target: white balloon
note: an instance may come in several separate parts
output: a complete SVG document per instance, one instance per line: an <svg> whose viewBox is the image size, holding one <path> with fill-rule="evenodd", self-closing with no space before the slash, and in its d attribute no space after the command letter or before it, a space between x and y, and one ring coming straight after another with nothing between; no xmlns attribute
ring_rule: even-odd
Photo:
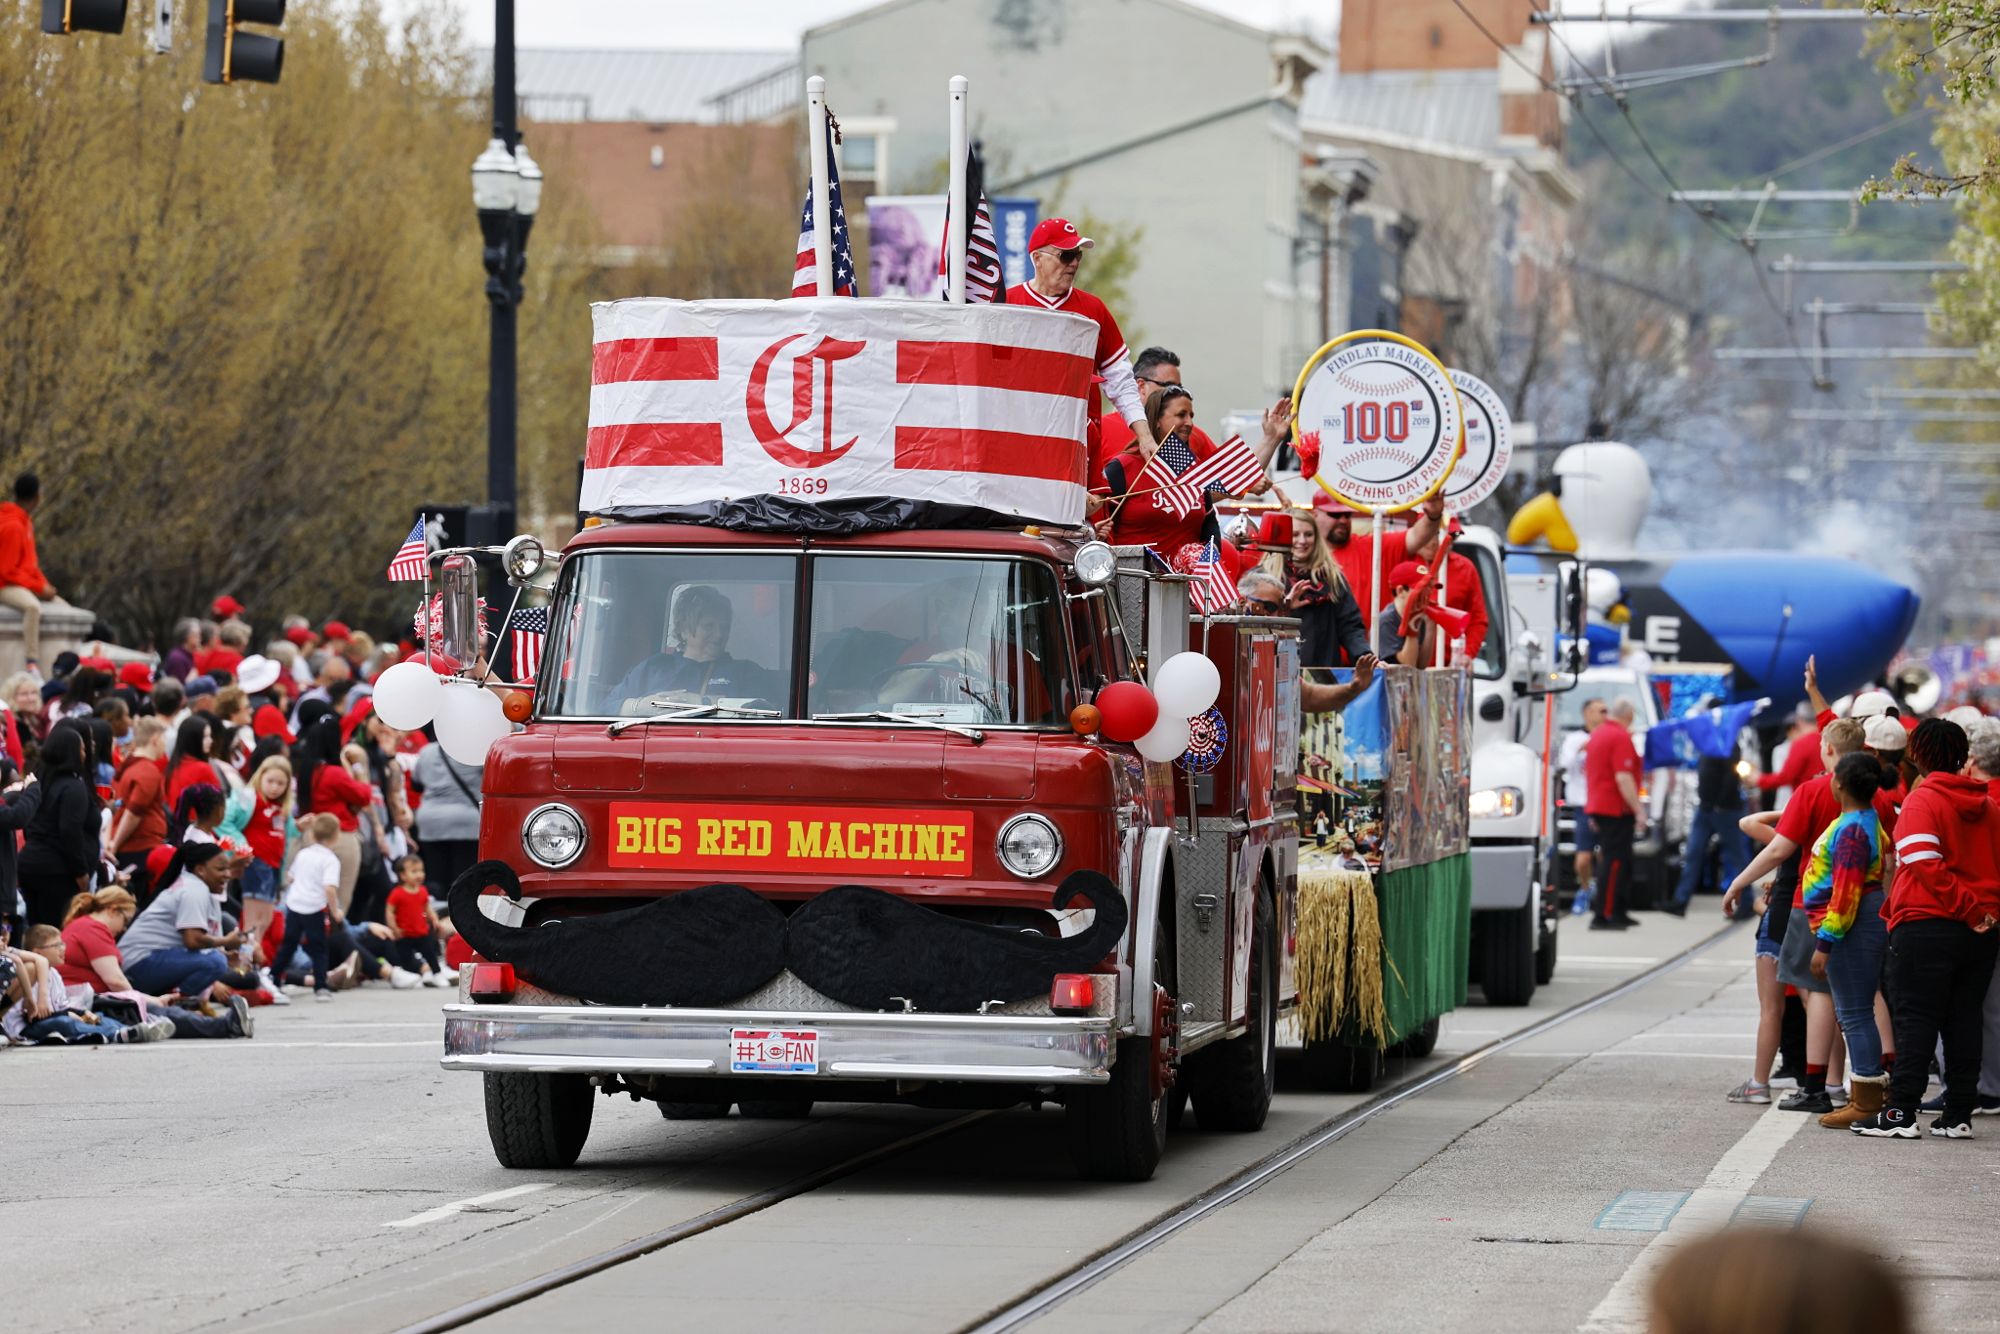
<svg viewBox="0 0 2000 1334"><path fill-rule="evenodd" d="M1151 730L1133 744L1142 757L1152 762L1168 762L1177 758L1185 752L1190 742L1191 734L1188 718L1168 714L1164 710Z"/></svg>
<svg viewBox="0 0 2000 1334"><path fill-rule="evenodd" d="M437 716L443 692L443 684L435 672L425 663L410 661L394 664L379 675L375 683L372 697L374 712L390 726L404 731L417 730L432 722Z"/></svg>
<svg viewBox="0 0 2000 1334"><path fill-rule="evenodd" d="M438 741L450 758L464 765L483 766L490 745L511 732L513 726L506 718L499 698L488 690L463 682L443 683L435 725Z"/></svg>
<svg viewBox="0 0 2000 1334"><path fill-rule="evenodd" d="M1166 659L1154 674L1153 689L1160 705L1162 716L1171 715L1184 719L1204 713L1216 702L1221 686L1220 674L1215 664L1199 652L1185 651Z"/></svg>

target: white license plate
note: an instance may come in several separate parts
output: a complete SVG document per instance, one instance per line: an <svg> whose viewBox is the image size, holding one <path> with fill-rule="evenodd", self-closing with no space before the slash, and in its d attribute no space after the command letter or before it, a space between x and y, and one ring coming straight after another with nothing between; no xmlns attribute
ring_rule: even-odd
<svg viewBox="0 0 2000 1334"><path fill-rule="evenodd" d="M818 1034L815 1030L769 1030L732 1029L730 1044L730 1069L732 1073L813 1075L819 1073Z"/></svg>

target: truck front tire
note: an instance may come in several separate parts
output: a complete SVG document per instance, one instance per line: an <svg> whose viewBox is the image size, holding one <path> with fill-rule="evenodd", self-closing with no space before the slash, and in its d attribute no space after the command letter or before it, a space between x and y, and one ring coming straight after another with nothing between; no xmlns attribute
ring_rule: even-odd
<svg viewBox="0 0 2000 1334"><path fill-rule="evenodd" d="M1067 1138L1077 1174L1087 1179L1107 1181L1143 1181L1151 1178L1166 1147L1169 1096L1151 1097L1152 1038L1133 1037L1119 1040L1109 1084L1079 1090L1066 1104Z"/></svg>
<svg viewBox="0 0 2000 1334"><path fill-rule="evenodd" d="M497 1159L503 1167L519 1170L547 1170L573 1167L587 1139L592 1119L594 1092L587 1076L504 1072L489 1072L484 1075L484 1095L488 1132Z"/></svg>
<svg viewBox="0 0 2000 1334"><path fill-rule="evenodd" d="M1536 990L1537 958L1540 931L1539 904L1532 899L1520 908L1479 914L1480 979L1487 1003L1500 1006L1516 1006L1528 1004Z"/></svg>

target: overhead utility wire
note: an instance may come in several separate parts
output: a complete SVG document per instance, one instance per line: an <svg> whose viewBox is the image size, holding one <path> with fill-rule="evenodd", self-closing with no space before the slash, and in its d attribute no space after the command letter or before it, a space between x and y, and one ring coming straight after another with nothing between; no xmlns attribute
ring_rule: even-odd
<svg viewBox="0 0 2000 1334"><path fill-rule="evenodd" d="M1499 39L1461 0L1452 0L1454 6L1494 48L1544 88L1568 100L1574 113L1615 164L1648 195L1661 199L1671 207L1680 202L1648 180L1613 146L1586 113L1578 96L1565 91L1525 62L1510 46ZM1708 211L1688 202L1684 206L1734 244L1743 247L1750 258L1760 291L1773 312L1781 319L1787 340L1802 361L1810 360L1797 341L1792 320L1773 292L1755 259L1754 244L1748 243ZM1622 94L1610 90L1609 95L1671 191L1681 188L1639 129ZM1553 27L1547 28L1585 73L1594 73L1558 35Z"/></svg>

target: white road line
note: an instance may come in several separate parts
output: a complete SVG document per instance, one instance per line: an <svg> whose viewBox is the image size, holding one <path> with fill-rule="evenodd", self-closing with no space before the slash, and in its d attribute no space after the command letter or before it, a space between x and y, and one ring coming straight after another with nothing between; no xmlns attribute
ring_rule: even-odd
<svg viewBox="0 0 2000 1334"><path fill-rule="evenodd" d="M1813 1117L1772 1109L1764 1113L1712 1169L1702 1187L1694 1191L1666 1229L1645 1246L1579 1328L1580 1334L1635 1334L1646 1329L1649 1321L1647 1294L1654 1275L1676 1247L1725 1225L1785 1144Z"/></svg>
<svg viewBox="0 0 2000 1334"><path fill-rule="evenodd" d="M468 1209L544 1190L554 1183L531 1183L445 1204L403 1219L387 1222L383 1226L393 1228L407 1228L419 1226L454 1216Z"/></svg>

